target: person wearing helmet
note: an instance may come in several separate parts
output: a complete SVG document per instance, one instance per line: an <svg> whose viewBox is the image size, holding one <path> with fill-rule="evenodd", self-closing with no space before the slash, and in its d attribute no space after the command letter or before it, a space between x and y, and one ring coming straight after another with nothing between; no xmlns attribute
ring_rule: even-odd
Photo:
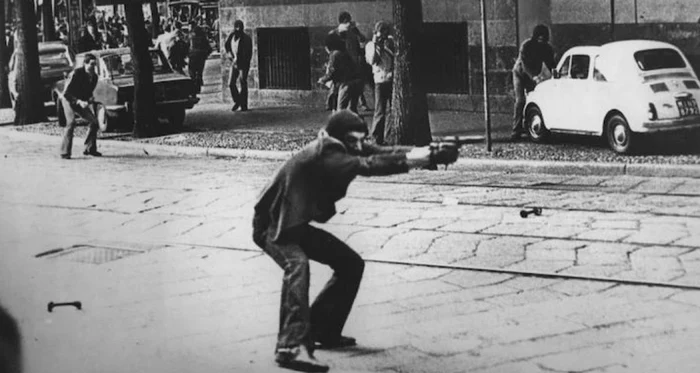
<svg viewBox="0 0 700 373"><path fill-rule="evenodd" d="M456 147L438 154L429 147L391 146L380 146L364 142L368 134L367 126L357 114L348 110L341 110L331 115L318 137L285 162L262 191L254 209L253 228L253 241L284 270L283 284L281 296L280 323L275 358L278 365L285 368L304 371L325 372L330 367L314 358L314 348L329 349L356 345L355 339L341 334L357 294L365 266L364 261L353 249L330 233L308 223L314 222L325 223L336 214L335 203L346 195L348 186L358 175L375 176L402 173L439 162L447 164L456 161L458 153ZM309 306L310 259L330 266L335 272L314 302Z"/></svg>

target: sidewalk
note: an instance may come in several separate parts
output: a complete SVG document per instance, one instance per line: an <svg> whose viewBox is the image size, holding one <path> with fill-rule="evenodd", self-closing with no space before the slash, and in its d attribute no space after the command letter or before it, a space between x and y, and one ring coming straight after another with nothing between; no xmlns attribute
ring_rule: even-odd
<svg viewBox="0 0 700 373"><path fill-rule="evenodd" d="M328 111L298 107L253 107L247 112L230 113L230 103L203 103L188 111L185 123L186 132L149 139L131 140L129 134L112 133L100 134L99 144L117 146L152 153L241 158L285 159L314 137L329 115ZM700 178L700 147L692 148L661 144L659 149L647 155L622 156L615 154L598 139L586 137L569 137L551 144L536 144L526 141L514 143L507 140L510 133L510 114L493 114L491 118L492 138L492 151L487 151L484 140L463 146L460 159L452 168L466 172L481 171L589 175L619 175ZM429 113L433 137L457 135L485 138L483 113L444 111L434 111ZM32 137L31 131L60 135L62 130L52 122L20 128L23 132L10 131L19 136ZM12 130L13 113L12 109L0 109L0 129ZM76 137L84 136L85 127L77 127ZM365 121L371 121L372 112L364 112Z"/></svg>

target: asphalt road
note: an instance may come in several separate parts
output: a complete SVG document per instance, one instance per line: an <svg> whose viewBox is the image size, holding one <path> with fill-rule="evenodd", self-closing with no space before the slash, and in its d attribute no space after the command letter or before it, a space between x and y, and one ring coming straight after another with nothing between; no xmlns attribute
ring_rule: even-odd
<svg viewBox="0 0 700 373"><path fill-rule="evenodd" d="M323 226L356 248L368 262L365 279L345 332L360 341L359 348L318 354L338 372L638 372L697 371L700 365L696 347L700 339L700 273L700 179L516 174L497 172L416 171L406 175L358 179L338 206L339 214ZM58 137L18 138L0 132L0 199L0 247L0 300L18 319L24 335L27 371L277 372L271 361L275 338L281 271L250 242L251 209L258 192L280 163L275 161L181 157L145 153L113 145L102 146L103 158L76 157L68 161L57 158ZM325 267L312 266L312 293L318 292L329 272ZM82 310L64 306L47 312L47 302L82 301ZM535 206L544 208L540 216L519 217L520 209Z"/></svg>

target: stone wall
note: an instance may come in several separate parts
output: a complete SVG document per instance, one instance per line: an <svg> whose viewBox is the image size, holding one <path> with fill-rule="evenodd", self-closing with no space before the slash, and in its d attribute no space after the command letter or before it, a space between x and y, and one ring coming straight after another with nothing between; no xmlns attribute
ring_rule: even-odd
<svg viewBox="0 0 700 373"><path fill-rule="evenodd" d="M549 25L552 32L552 41L558 57L569 48L578 45L598 45L614 40L638 38L666 41L679 46L687 55L696 69L700 72L700 0L487 0L489 85L493 110L497 112L509 112L512 108L512 84L510 71L517 57L518 46L530 36L532 28L539 23ZM357 1L317 0L220 0L220 20L223 42L232 29L234 20L242 19L256 46L256 28L309 27L312 91L296 91L259 89L257 69L257 51L254 46L253 65L250 76L251 99L270 104L300 104L316 106L323 106L326 91L314 83L323 73L327 55L323 47L324 36L337 24L337 14L343 10L349 11L363 33L370 37L373 23L381 19L392 20L392 0L361 0ZM429 106L434 109L482 110L483 100L481 45L481 17L479 0L423 0L424 21L430 23L467 23L469 92L462 94L429 94ZM222 74L223 101L230 101L226 81L226 74ZM225 57L221 66L227 70L229 62Z"/></svg>
<svg viewBox="0 0 700 373"><path fill-rule="evenodd" d="M324 49L323 42L326 35L337 23L338 12L345 10L351 13L359 28L366 36L371 37L373 25L379 20L392 20L392 0L344 1L291 0L220 0L220 22L223 42L232 29L234 20L241 19L256 45L256 28L286 27L304 26L309 28L312 91L259 90L257 52L255 47L249 82L251 99L270 104L300 104L318 106L323 106L326 92L323 88L316 86L315 82L323 73L328 56ZM481 110L482 103L481 20L479 0L423 0L424 21L428 23L466 23L469 61L469 92L465 94L429 94L429 101L432 108L441 109ZM512 85L509 71L517 57L516 0L489 0L488 17L490 89L494 96L493 105L496 111L511 111L510 96ZM225 73L222 78L224 102L230 101ZM221 67L227 70L230 63L224 56Z"/></svg>

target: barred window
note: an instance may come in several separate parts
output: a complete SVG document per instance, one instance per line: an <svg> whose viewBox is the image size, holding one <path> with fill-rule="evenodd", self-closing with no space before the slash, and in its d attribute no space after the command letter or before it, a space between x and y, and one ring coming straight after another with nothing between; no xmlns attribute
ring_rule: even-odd
<svg viewBox="0 0 700 373"><path fill-rule="evenodd" d="M310 65L310 57L309 52L310 48L309 33L307 28L257 28L259 79L261 89L284 89L311 90Z"/></svg>

